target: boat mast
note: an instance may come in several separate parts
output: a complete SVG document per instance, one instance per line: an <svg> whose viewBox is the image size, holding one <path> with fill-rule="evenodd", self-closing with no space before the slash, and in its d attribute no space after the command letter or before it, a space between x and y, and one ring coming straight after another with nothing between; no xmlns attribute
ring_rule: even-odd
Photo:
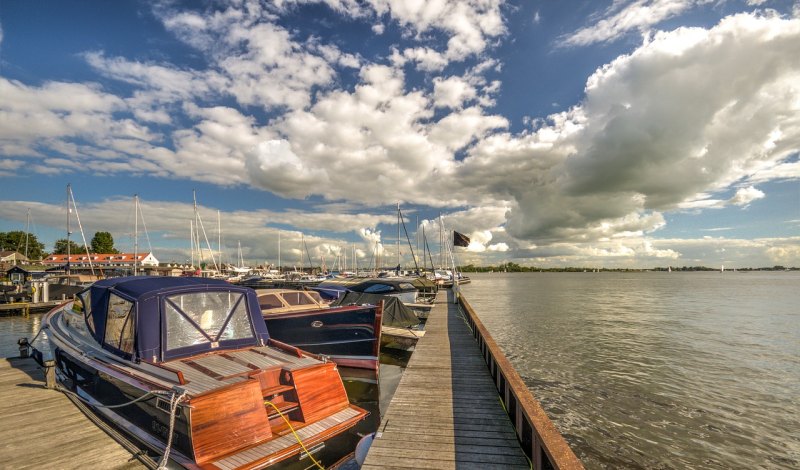
<svg viewBox="0 0 800 470"><path fill-rule="evenodd" d="M66 213L67 231L67 239L66 243L67 247L67 258L65 268L65 273L67 276L67 285L70 285L70 280L69 276L70 272L70 258L71 254L70 245L70 237L71 233L70 224L70 216L71 208L70 204L71 184L67 184L67 209Z"/></svg>
<svg viewBox="0 0 800 470"><path fill-rule="evenodd" d="M220 212L218 209L217 213L218 229L218 250L220 261L220 265L222 265L222 261L221 240L221 225L220 216Z"/></svg>
<svg viewBox="0 0 800 470"><path fill-rule="evenodd" d="M398 270L397 274L399 274L400 266L401 262L400 247L400 204L398 201L397 206L397 262L398 260L397 266L397 270Z"/></svg>
<svg viewBox="0 0 800 470"><path fill-rule="evenodd" d="M138 194L134 195L135 208L135 212L134 216L135 220L134 246L134 258L133 275L136 276L138 271L137 267L138 255L138 221L139 207Z"/></svg>
<svg viewBox="0 0 800 470"><path fill-rule="evenodd" d="M282 273L281 262L281 232L282 231L278 230L278 270L280 275Z"/></svg>
<svg viewBox="0 0 800 470"><path fill-rule="evenodd" d="M26 224L26 231L25 252L25 256L27 259L28 255L29 237L30 217L30 208L27 209Z"/></svg>
<svg viewBox="0 0 800 470"><path fill-rule="evenodd" d="M190 240L191 262L191 267L194 268L195 256L194 258L195 253L194 248L195 250L195 246L194 241L195 243L194 233L193 220L190 219Z"/></svg>

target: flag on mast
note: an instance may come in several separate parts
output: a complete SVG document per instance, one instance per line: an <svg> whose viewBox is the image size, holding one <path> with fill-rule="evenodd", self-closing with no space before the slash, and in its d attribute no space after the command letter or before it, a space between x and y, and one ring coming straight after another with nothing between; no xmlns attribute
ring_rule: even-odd
<svg viewBox="0 0 800 470"><path fill-rule="evenodd" d="M469 237L456 231L453 231L453 246L469 247L470 242Z"/></svg>

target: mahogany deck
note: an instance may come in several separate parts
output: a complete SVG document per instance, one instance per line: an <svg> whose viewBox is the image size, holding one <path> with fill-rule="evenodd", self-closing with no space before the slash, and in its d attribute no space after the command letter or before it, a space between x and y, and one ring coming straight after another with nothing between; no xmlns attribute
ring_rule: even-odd
<svg viewBox="0 0 800 470"><path fill-rule="evenodd" d="M460 315L457 305L452 303L452 293L440 291L425 328L426 333L418 342L380 426L381 437L374 440L362 469L415 468L454 469L477 468L529 469L530 465L521 448L511 423L501 404L498 393L478 346Z"/></svg>
<svg viewBox="0 0 800 470"><path fill-rule="evenodd" d="M0 428L0 467L19 469L47 469L51 468L68 469L97 468L122 470L146 468L118 443L84 416L63 393L45 388L43 374L33 359L0 359L0 414L2 421Z"/></svg>

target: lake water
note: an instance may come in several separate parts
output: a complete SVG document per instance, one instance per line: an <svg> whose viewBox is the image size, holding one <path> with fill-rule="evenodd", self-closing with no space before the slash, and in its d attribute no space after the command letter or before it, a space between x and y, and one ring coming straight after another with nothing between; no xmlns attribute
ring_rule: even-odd
<svg viewBox="0 0 800 470"><path fill-rule="evenodd" d="M727 468L800 468L800 272L720 272L646 273L511 273L471 274L473 282L460 288L547 413L588 468Z"/></svg>
<svg viewBox="0 0 800 470"><path fill-rule="evenodd" d="M502 273L470 275L474 281L461 287L465 296L587 468L705 469L710 468L800 468L800 272L653 273ZM357 430L360 435L375 430L407 360L382 357L380 386L374 378L344 377L351 400L370 410L373 415ZM0 357L17 356L17 337L33 337L39 326L41 314L27 319L19 317L0 318Z"/></svg>

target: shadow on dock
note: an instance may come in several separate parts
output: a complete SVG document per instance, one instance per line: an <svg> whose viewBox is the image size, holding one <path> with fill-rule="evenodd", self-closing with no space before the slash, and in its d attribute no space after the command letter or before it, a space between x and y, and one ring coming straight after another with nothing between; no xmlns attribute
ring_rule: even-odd
<svg viewBox="0 0 800 470"><path fill-rule="evenodd" d="M0 452L3 468L26 469L63 469L96 468L122 470L146 468L136 458L89 420L63 393L44 388L44 374L32 358L15 359L0 359L0 414L3 418L3 424L0 428Z"/></svg>

